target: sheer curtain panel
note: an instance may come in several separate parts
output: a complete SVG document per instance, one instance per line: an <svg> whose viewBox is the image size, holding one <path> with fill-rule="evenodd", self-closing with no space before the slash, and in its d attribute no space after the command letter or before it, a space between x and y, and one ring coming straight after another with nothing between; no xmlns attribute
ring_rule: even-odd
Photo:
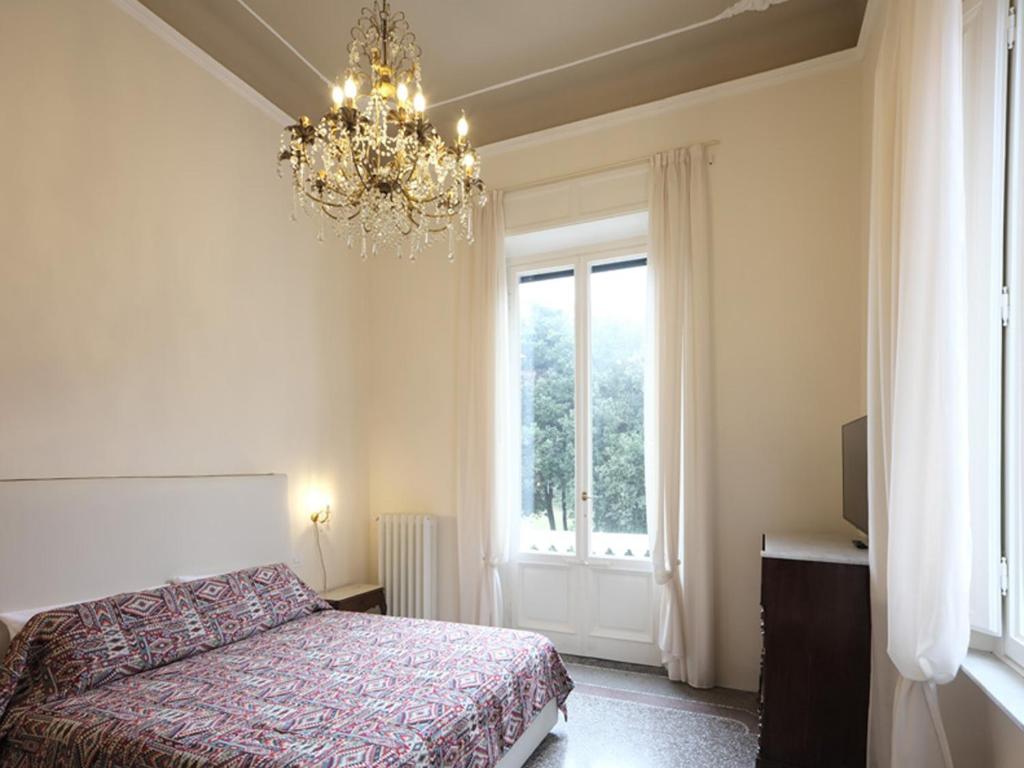
<svg viewBox="0 0 1024 768"><path fill-rule="evenodd" d="M499 567L508 559L510 485L506 476L512 463L509 447L507 337L508 316L502 192L491 191L486 205L475 212L474 243L458 260L457 346L456 501L459 559L459 618L467 623L501 626L503 619L503 599Z"/></svg>
<svg viewBox="0 0 1024 768"><path fill-rule="evenodd" d="M870 755L871 765L916 768L952 765L937 701L936 685L952 680L966 654L969 637L969 597L971 538L968 490L965 213L963 169L962 26L960 0L894 0L889 3L874 86L868 315L868 440L873 647Z"/></svg>
<svg viewBox="0 0 1024 768"><path fill-rule="evenodd" d="M649 295L649 371L645 412L647 504L654 571L660 594L658 645L670 678L703 688L715 685L713 641L713 506L710 320L710 222L707 148L698 145L653 156L650 177L650 221L648 263Z"/></svg>

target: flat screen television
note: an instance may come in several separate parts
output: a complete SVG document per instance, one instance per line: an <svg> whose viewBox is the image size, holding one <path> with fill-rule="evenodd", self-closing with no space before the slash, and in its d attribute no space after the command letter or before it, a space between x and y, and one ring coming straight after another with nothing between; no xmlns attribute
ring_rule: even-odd
<svg viewBox="0 0 1024 768"><path fill-rule="evenodd" d="M867 465L867 416L850 422L842 426L843 497L843 517L864 534L868 534L868 488Z"/></svg>

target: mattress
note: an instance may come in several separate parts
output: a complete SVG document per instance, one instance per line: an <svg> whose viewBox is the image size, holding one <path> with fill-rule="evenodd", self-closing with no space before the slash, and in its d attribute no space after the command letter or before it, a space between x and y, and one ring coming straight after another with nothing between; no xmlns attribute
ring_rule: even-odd
<svg viewBox="0 0 1024 768"><path fill-rule="evenodd" d="M49 768L59 766L241 766L260 768L301 765L378 767L411 766L494 767L550 701L563 710L572 684L555 649L546 638L527 632L374 615L322 610L295 618L242 639L152 668L126 674L72 695L15 698L0 720L0 768Z"/></svg>

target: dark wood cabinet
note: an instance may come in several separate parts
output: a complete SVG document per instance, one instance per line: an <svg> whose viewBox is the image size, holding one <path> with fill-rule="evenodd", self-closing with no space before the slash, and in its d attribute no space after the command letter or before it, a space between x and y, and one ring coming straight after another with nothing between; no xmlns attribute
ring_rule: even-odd
<svg viewBox="0 0 1024 768"><path fill-rule="evenodd" d="M767 536L763 539L761 597L763 648L761 661L759 768L862 768L866 763L866 747L870 666L870 622L869 581L866 552L856 549L850 540L823 536Z"/></svg>

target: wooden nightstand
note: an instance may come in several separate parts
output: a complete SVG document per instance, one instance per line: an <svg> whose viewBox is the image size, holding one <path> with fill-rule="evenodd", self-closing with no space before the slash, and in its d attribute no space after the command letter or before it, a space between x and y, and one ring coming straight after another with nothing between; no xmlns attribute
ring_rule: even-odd
<svg viewBox="0 0 1024 768"><path fill-rule="evenodd" d="M319 596L336 609L357 612L366 612L376 606L382 615L387 615L387 609L385 593L383 586L373 584L349 584L323 593Z"/></svg>

